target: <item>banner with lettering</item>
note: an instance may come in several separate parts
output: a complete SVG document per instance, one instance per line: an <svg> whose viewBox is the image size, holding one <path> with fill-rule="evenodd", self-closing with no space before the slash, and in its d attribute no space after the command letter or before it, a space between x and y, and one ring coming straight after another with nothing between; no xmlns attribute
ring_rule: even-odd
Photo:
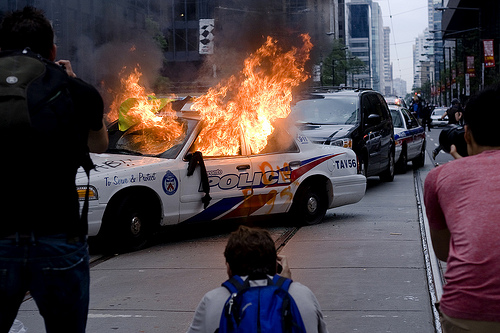
<svg viewBox="0 0 500 333"><path fill-rule="evenodd" d="M470 75L470 77L475 77L475 71L474 60L474 56L467 56L467 69L466 73Z"/></svg>
<svg viewBox="0 0 500 333"><path fill-rule="evenodd" d="M485 67L495 67L494 48L494 41L493 39L489 39L487 40L483 40L484 57L484 61Z"/></svg>

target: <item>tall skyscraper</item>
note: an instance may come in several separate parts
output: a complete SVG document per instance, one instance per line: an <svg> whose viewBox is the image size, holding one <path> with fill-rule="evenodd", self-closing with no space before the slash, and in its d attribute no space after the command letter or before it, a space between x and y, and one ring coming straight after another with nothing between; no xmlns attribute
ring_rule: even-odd
<svg viewBox="0 0 500 333"><path fill-rule="evenodd" d="M363 73L352 75L350 84L354 86L369 87L374 89L383 93L385 89L384 64L384 38L382 14L381 9L378 3L371 0L352 0L346 3L347 12L346 23L346 44L353 55L359 58L365 63L366 67Z"/></svg>

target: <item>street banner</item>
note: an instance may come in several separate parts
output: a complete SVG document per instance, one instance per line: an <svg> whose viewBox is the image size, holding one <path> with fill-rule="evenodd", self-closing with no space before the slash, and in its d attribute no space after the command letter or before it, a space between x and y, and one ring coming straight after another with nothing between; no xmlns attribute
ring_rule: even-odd
<svg viewBox="0 0 500 333"><path fill-rule="evenodd" d="M487 40L483 40L484 58L484 63L486 68L491 67L495 67L494 48L494 41L493 39L489 39Z"/></svg>
<svg viewBox="0 0 500 333"><path fill-rule="evenodd" d="M199 54L214 54L214 43L213 39L214 37L213 33L214 27L214 19L199 19Z"/></svg>
<svg viewBox="0 0 500 333"><path fill-rule="evenodd" d="M475 56L467 56L467 69L466 74L469 74L469 77L475 77L474 57Z"/></svg>

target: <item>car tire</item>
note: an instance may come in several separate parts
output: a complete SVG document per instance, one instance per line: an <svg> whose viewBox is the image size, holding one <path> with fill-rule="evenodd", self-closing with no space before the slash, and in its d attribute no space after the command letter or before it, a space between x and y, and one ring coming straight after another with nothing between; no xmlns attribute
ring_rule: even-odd
<svg viewBox="0 0 500 333"><path fill-rule="evenodd" d="M359 161L360 165L360 172L363 176L368 177L368 172L367 174L368 166L368 159L366 155L366 153L363 158Z"/></svg>
<svg viewBox="0 0 500 333"><path fill-rule="evenodd" d="M426 144L425 140L422 146L420 154L414 159L412 161L413 168L416 169L423 167L425 164L426 145Z"/></svg>
<svg viewBox="0 0 500 333"><path fill-rule="evenodd" d="M319 185L314 186L311 184L307 184L299 189L294 197L293 206L290 212L290 215L295 224L300 225L312 225L320 223L326 214L328 204L327 199L326 190L322 189Z"/></svg>
<svg viewBox="0 0 500 333"><path fill-rule="evenodd" d="M394 161L395 159L393 150L391 148L388 159L389 159L389 162L386 170L379 175L381 181L386 182L392 182L394 179L395 167L395 163Z"/></svg>
<svg viewBox="0 0 500 333"><path fill-rule="evenodd" d="M145 248L148 244L153 233L159 225L159 217L157 205L151 197L140 193L129 193L124 195L112 202L103 219L103 224L105 228L105 234L106 242L109 242L107 248L114 251L121 252L136 251Z"/></svg>
<svg viewBox="0 0 500 333"><path fill-rule="evenodd" d="M407 154L406 149L407 148L403 147L401 154L398 161L395 166L397 171L402 174L406 173L407 168L407 164L408 160L407 159Z"/></svg>

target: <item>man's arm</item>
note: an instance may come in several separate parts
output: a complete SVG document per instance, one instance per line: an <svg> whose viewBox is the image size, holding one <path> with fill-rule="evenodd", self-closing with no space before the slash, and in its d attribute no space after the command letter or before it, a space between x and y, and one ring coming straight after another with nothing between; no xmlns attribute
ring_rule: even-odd
<svg viewBox="0 0 500 333"><path fill-rule="evenodd" d="M88 140L88 145L90 152L97 153L102 153L106 151L109 143L107 129L103 119L103 123L101 129L97 131L91 130L89 131Z"/></svg>
<svg viewBox="0 0 500 333"><path fill-rule="evenodd" d="M448 256L449 252L449 247L451 235L449 229L443 229L439 230L430 228L430 232L433 248L437 258L442 261L447 261Z"/></svg>

